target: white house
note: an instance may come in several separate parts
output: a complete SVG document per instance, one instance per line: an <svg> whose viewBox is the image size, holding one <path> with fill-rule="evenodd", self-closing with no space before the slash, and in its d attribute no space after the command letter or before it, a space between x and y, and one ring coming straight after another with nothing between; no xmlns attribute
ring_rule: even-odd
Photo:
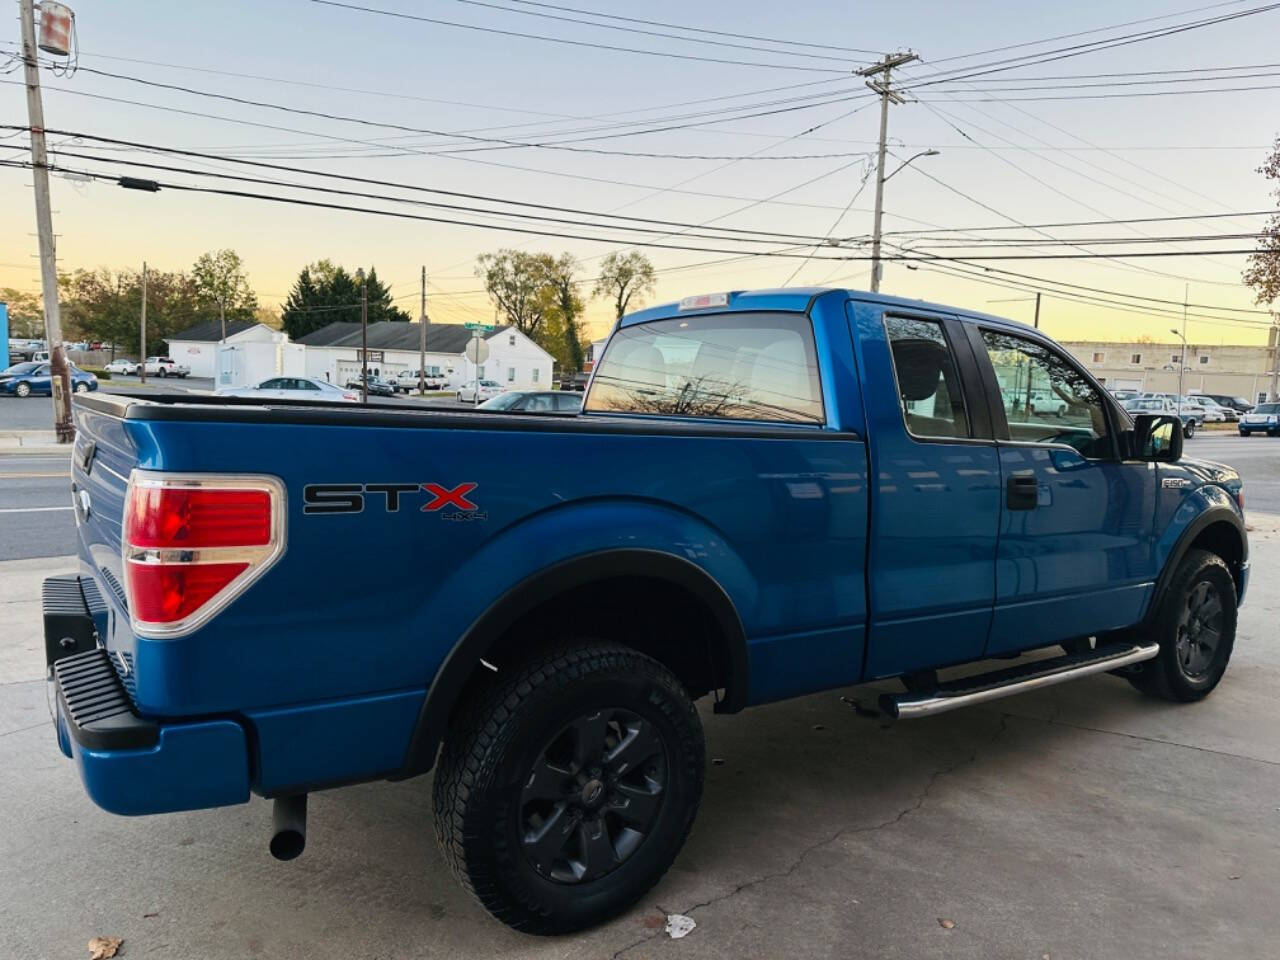
<svg viewBox="0 0 1280 960"><path fill-rule="evenodd" d="M461 325L428 323L425 368L446 378L447 388L454 388L476 377L496 380L509 389L551 389L554 358L531 339L511 326L479 334L489 346L489 356L478 368L465 358L464 353L468 342L476 337L476 332ZM306 348L306 375L325 379L342 385L361 370L361 324L352 322L334 322L297 340ZM418 370L421 329L417 322L384 321L369 325L367 333L368 365L371 372L393 377L401 371Z"/></svg>
<svg viewBox="0 0 1280 960"><path fill-rule="evenodd" d="M221 323L216 320L194 326L166 338L169 345L169 355L178 363L187 365L194 377L214 378L217 370L217 355L222 333ZM228 321L226 325L226 345L242 345L252 343L272 343L280 334L263 324L251 321Z"/></svg>

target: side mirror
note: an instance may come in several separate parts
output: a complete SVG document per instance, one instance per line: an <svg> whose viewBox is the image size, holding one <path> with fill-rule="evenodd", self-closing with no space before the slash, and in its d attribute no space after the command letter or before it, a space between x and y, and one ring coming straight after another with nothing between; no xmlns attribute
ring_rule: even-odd
<svg viewBox="0 0 1280 960"><path fill-rule="evenodd" d="M1135 419L1135 425L1132 434L1132 455L1139 460L1155 462L1176 462L1181 458L1183 450L1183 424L1181 418L1175 415L1155 414L1140 414Z"/></svg>

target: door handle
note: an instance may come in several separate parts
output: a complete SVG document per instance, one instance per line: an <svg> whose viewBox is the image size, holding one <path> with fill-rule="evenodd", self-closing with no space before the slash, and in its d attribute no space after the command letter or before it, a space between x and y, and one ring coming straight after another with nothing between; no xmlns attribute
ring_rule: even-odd
<svg viewBox="0 0 1280 960"><path fill-rule="evenodd" d="M1038 498L1038 481L1035 475L1013 475L1008 478L1006 486L1007 498L1007 509L1012 510L1028 510L1033 509L1037 506Z"/></svg>

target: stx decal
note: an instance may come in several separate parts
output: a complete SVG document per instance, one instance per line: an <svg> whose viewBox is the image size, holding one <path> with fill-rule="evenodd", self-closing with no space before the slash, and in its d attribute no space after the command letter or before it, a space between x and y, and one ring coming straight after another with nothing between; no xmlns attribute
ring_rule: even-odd
<svg viewBox="0 0 1280 960"><path fill-rule="evenodd" d="M432 482L422 483L361 483L308 484L303 488L304 514L350 514L363 512L368 503L382 503L386 513L399 513L402 500L425 494L429 499L419 507L420 512L437 512L450 507L456 512L441 515L449 519L458 519L480 509L469 497L478 487L478 483L466 482L450 487ZM486 519L488 514L474 514L477 519Z"/></svg>

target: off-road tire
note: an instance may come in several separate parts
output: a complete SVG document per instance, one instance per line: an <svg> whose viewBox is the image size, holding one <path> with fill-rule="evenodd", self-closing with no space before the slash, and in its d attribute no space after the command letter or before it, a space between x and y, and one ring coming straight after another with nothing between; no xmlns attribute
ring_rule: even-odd
<svg viewBox="0 0 1280 960"><path fill-rule="evenodd" d="M1140 672L1126 675L1129 682L1145 694L1175 702L1191 702L1204 698L1215 688L1226 670L1234 644L1237 622L1236 590L1234 581L1224 561L1218 555L1193 548L1182 558L1164 595L1151 627L1140 637L1147 642L1158 641L1161 649L1157 657L1141 664ZM1220 601L1221 615L1216 646L1204 670L1189 672L1180 653L1178 638L1186 628L1181 622L1200 584L1207 584Z"/></svg>
<svg viewBox="0 0 1280 960"><path fill-rule="evenodd" d="M568 933L599 923L632 905L656 884L674 860L688 836L700 801L705 770L705 750L700 719L684 687L662 664L632 649L611 643L585 642L546 651L502 670L507 676L454 717L436 769L433 797L435 831L445 859L458 880L496 918L514 928L536 934ZM621 863L597 879L563 883L540 872L525 852L523 797L536 765L544 760L548 743L577 716L616 708L643 719L660 741L666 767L663 795L651 829Z"/></svg>

